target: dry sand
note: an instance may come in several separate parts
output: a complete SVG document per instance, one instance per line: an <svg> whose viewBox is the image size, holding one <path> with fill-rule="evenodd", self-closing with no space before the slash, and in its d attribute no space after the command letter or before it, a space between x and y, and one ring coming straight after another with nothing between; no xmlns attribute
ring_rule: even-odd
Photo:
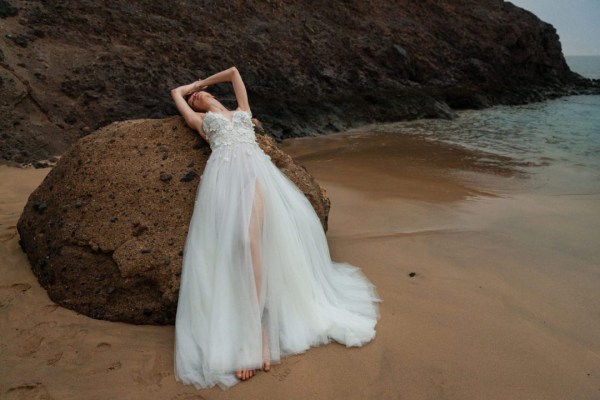
<svg viewBox="0 0 600 400"><path fill-rule="evenodd" d="M95 320L55 305L38 283L20 249L15 225L29 195L49 170L23 169L0 166L0 398L5 399L484 399L600 399L600 251L597 246L600 235L600 195L592 193L560 193L539 189L540 182L515 175L514 171L498 162L493 168L481 165L476 154L416 137L385 134L369 137L358 133L286 140L282 147L304 165L328 191L332 204L327 235L333 259L361 266L383 299L376 340L361 348L347 348L334 343L285 359L268 373L263 372L225 392L218 388L200 390L175 382L173 375L173 326L138 326Z"/></svg>

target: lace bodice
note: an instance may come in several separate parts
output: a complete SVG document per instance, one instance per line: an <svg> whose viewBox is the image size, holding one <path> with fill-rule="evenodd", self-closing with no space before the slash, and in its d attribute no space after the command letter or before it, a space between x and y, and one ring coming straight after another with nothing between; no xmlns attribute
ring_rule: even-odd
<svg viewBox="0 0 600 400"><path fill-rule="evenodd" d="M232 112L232 117L231 122L227 117L222 114L209 111L204 115L203 128L209 140L210 146L213 150L222 146L227 146L239 143L246 143L257 144L254 129L254 125L251 119L251 115L247 112L243 110L236 110Z"/></svg>

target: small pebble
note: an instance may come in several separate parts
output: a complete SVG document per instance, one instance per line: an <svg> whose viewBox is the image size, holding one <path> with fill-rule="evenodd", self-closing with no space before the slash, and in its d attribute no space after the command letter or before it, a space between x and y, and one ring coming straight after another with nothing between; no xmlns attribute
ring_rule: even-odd
<svg viewBox="0 0 600 400"><path fill-rule="evenodd" d="M172 175L167 173L161 173L160 176L160 180L164 182L167 182L171 180L172 179Z"/></svg>
<svg viewBox="0 0 600 400"><path fill-rule="evenodd" d="M47 204L44 202L37 202L37 201L33 203L33 209L39 213L41 214L42 213L48 208Z"/></svg>
<svg viewBox="0 0 600 400"><path fill-rule="evenodd" d="M198 175L195 171L191 170L192 171L188 171L180 180L180 181L185 182L189 182L193 180L194 178L198 176Z"/></svg>

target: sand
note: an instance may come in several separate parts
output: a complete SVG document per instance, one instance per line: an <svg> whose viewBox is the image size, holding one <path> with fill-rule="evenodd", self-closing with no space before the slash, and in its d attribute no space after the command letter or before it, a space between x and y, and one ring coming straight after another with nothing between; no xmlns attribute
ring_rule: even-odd
<svg viewBox="0 0 600 400"><path fill-rule="evenodd" d="M508 162L485 165L480 155L414 136L380 134L372 137L359 133L313 138L287 139L281 147L302 163L328 191L332 204L327 235L333 259L359 265L376 286L383 300L376 340L361 348L350 348L334 343L294 356L225 392L218 388L199 390L173 380L173 326L138 326L91 319L54 304L32 274L26 257L20 249L15 226L28 196L50 171L0 166L0 399L463 399L600 399L600 245L600 195L587 190L569 193L544 186L545 176L523 177ZM569 171L548 169L550 175L569 176Z"/></svg>

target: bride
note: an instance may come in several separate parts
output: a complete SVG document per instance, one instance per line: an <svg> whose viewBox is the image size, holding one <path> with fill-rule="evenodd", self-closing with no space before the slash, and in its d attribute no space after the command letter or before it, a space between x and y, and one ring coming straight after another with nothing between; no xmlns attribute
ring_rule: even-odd
<svg viewBox="0 0 600 400"><path fill-rule="evenodd" d="M278 169L257 143L245 86L237 69L232 67L207 78L173 89L171 93L175 104L189 126L208 142L212 151L202 174L183 252L183 261L176 319L174 364L176 380L200 388L217 385L225 389L251 377L260 369L267 371L284 356L304 352L308 349L334 340L347 346L361 346L374 338L380 300L373 285L358 268L350 264L331 260L324 230L311 204L302 191ZM238 107L231 112L212 95L202 89L214 84L228 81L232 83Z"/></svg>

